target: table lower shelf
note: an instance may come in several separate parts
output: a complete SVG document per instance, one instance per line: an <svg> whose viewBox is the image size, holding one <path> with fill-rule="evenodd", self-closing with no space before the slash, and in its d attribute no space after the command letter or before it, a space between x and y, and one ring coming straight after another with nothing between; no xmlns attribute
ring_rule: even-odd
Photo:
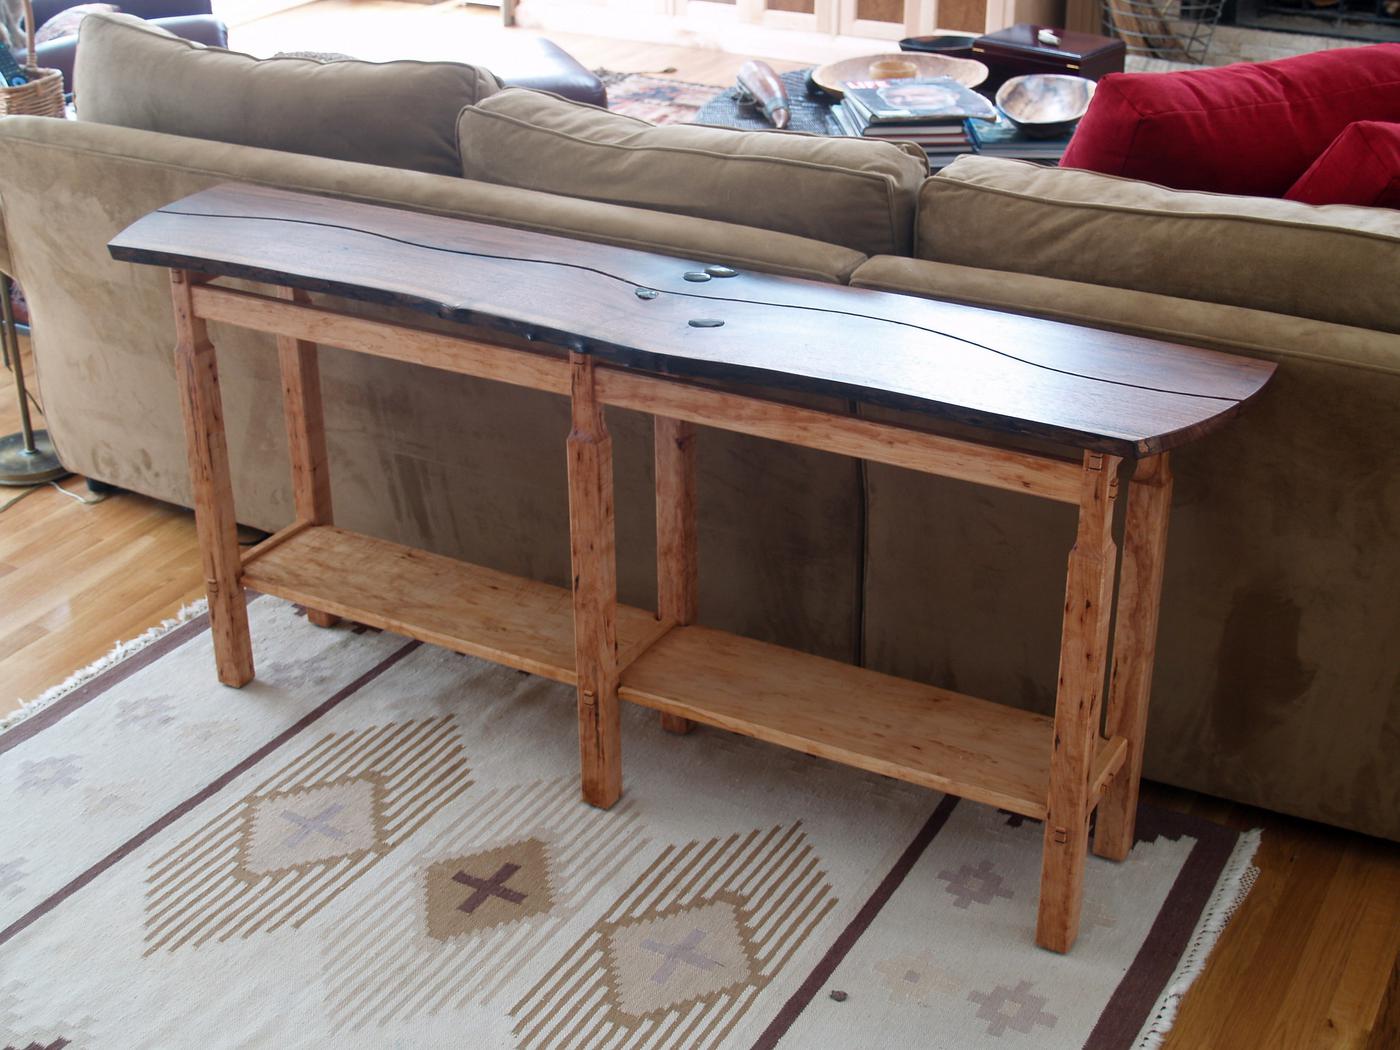
<svg viewBox="0 0 1400 1050"><path fill-rule="evenodd" d="M576 684L572 598L569 590L329 526L313 526L278 534L244 556L243 585L354 621L513 667L572 685ZM617 615L619 651L626 656L640 651L669 628L651 612L621 605Z"/></svg>
<svg viewBox="0 0 1400 1050"><path fill-rule="evenodd" d="M718 631L694 626L674 629L624 671L620 695L629 701L847 764L1041 819L1045 816L1053 732L1052 718ZM1094 770L1095 794L1123 760L1123 742L1102 741Z"/></svg>
<svg viewBox="0 0 1400 1050"><path fill-rule="evenodd" d="M643 609L618 606L621 699L1036 818L1045 816L1053 726L1051 718L707 628L671 626ZM576 684L571 593L567 590L329 526L287 529L245 555L244 585L325 612L571 684ZM1092 776L1094 797L1124 759L1123 740L1101 741Z"/></svg>

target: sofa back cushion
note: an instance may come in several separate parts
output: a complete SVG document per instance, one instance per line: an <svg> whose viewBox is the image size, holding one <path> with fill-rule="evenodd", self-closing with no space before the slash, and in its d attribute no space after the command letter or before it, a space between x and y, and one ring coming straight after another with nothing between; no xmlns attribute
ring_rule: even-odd
<svg viewBox="0 0 1400 1050"><path fill-rule="evenodd" d="M1173 191L1145 183L1092 173L984 157L963 157L926 182L920 201L918 256L938 262L1023 273L1217 303L1385 331L1400 331L1400 313L1394 306L1395 259L1400 256L1400 216L1388 210L1340 207L1320 209L1288 201Z"/></svg>
<svg viewBox="0 0 1400 1050"><path fill-rule="evenodd" d="M906 254L910 251L918 187L928 173L925 155L886 143L775 132L753 132L697 125L659 126L540 92L507 89L461 111L458 127L462 174L468 178L594 200L739 223L840 244L868 254Z"/></svg>
<svg viewBox="0 0 1400 1050"><path fill-rule="evenodd" d="M1288 191L1286 199L1314 205L1343 204L1400 209L1400 124L1358 120L1343 131Z"/></svg>
<svg viewBox="0 0 1400 1050"><path fill-rule="evenodd" d="M325 63L299 58L258 59L241 53L195 45L127 15L99 14L83 19L75 68L75 92L80 120L439 174L457 174L460 170L455 141L456 116L463 106L473 103L501 86L492 73L465 64L404 61L379 64L356 61Z"/></svg>
<svg viewBox="0 0 1400 1050"><path fill-rule="evenodd" d="M1264 63L1239 63L1224 67L1159 74L1114 74L1103 79L1063 158L1062 165L1159 183L1173 188L1281 197L1344 128L1356 120L1400 121L1400 43L1330 50Z"/></svg>

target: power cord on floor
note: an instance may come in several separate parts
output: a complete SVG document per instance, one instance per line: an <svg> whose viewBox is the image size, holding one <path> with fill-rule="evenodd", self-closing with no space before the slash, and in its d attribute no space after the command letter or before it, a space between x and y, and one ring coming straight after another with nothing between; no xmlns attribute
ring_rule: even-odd
<svg viewBox="0 0 1400 1050"><path fill-rule="evenodd" d="M64 488L56 481L51 481L46 484L53 487L56 491L81 504L90 506L102 502L108 498L106 494L95 495L91 497L85 497ZM24 490L17 495L0 505L0 513L3 513L25 498L46 487L42 484L30 487Z"/></svg>
<svg viewBox="0 0 1400 1050"><path fill-rule="evenodd" d="M35 486L22 491L17 495L0 505L0 513L3 513L44 486Z"/></svg>

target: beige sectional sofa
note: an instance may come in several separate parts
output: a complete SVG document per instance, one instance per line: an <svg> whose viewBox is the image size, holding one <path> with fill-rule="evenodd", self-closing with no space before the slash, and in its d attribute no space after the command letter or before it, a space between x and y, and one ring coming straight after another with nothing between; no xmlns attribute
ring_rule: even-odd
<svg viewBox="0 0 1400 1050"><path fill-rule="evenodd" d="M105 242L140 214L220 181L246 181L418 209L818 279L887 288L1264 356L1281 364L1272 388L1231 428L1180 453L1146 774L1160 780L1400 839L1400 310L1392 305L1400 258L1400 214L1184 193L1093 175L969 157L927 180L893 147L782 136L778 146L691 129L651 129L557 101L483 94L456 134L474 179L251 145L160 132L160 106L146 106L143 128L28 118L0 119L0 269L19 277L30 296L40 392L63 461L82 474L167 500L189 502L182 436L170 357L174 337L167 290L159 272L112 262ZM1053 699L1063 565L1073 533L1069 510L1058 505L708 430L699 447L703 622L1042 711ZM543 394L326 350L322 362L337 516L348 527L557 583L568 579L563 401ZM274 352L269 339L216 327L239 509L250 524L275 529L292 513ZM645 418L616 414L619 573L624 601L646 605L654 588L649 426ZM85 37L78 73L79 113L94 112L83 93L116 92L122 63L82 66L104 50ZM801 171L803 208L763 206L765 192ZM627 204L631 178L645 182L646 208Z"/></svg>

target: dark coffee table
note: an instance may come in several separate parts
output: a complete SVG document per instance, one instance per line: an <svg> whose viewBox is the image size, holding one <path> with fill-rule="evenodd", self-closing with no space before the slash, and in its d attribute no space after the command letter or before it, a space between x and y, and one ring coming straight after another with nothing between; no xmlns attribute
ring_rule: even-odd
<svg viewBox="0 0 1400 1050"><path fill-rule="evenodd" d="M808 79L811 69L783 73L780 77L789 99L791 116L789 130L836 136L842 134L831 112L832 100L824 93L808 91ZM711 98L692 119L692 123L707 124L755 130L773 130L772 126L752 104L741 101L741 92L737 86L730 86Z"/></svg>
<svg viewBox="0 0 1400 1050"><path fill-rule="evenodd" d="M830 111L834 100L819 89L808 87L811 68L784 73L780 77L789 99L791 116L788 130L839 137L844 134ZM692 123L713 125L753 130L775 130L752 103L743 102L738 86L731 86L718 93L705 104L692 119ZM1035 157L1036 162L1051 164L1058 163L1059 154ZM969 146L965 153L978 152ZM942 166L935 163L934 170Z"/></svg>

